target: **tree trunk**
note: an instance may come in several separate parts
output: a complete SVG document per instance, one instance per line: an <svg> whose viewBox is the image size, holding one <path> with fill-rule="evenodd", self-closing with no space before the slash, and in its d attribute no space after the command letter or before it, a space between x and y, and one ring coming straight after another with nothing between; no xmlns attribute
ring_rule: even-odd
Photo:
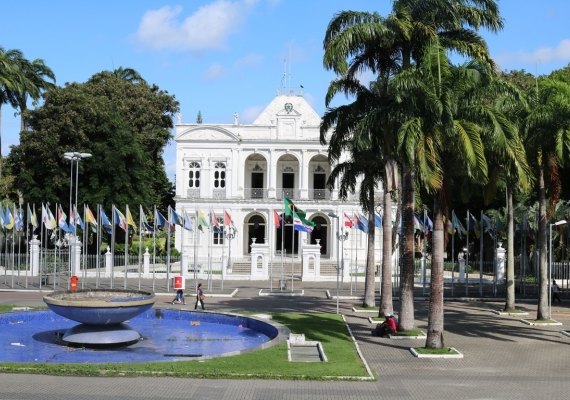
<svg viewBox="0 0 570 400"><path fill-rule="evenodd" d="M365 285L365 289L363 307L375 307L375 230L375 212L374 207L375 201L374 194L374 190L371 190L369 197L367 208L368 216L368 241L366 270Z"/></svg>
<svg viewBox="0 0 570 400"><path fill-rule="evenodd" d="M514 224L513 201L513 195L507 184L507 249L506 272L506 298L505 311L511 311L515 309L515 283L514 260Z"/></svg>
<svg viewBox="0 0 570 400"><path fill-rule="evenodd" d="M415 271L414 258L414 181L413 170L407 166L403 166L402 193L402 231L400 237L402 241L402 261L400 283L400 297L399 330L412 330L415 325L414 296L414 273Z"/></svg>
<svg viewBox="0 0 570 400"><path fill-rule="evenodd" d="M434 226L432 248L431 283L431 288L429 304L428 321L426 348L444 348L444 343L443 337L444 319L443 294L443 262L444 240L444 230L443 217L437 193L434 203Z"/></svg>
<svg viewBox="0 0 570 400"><path fill-rule="evenodd" d="M539 292L537 312L537 320L550 319L548 304L548 275L547 252L546 229L547 229L546 214L545 186L544 177L544 169L542 166L539 171L538 187L539 189L538 232L537 245L539 252Z"/></svg>
<svg viewBox="0 0 570 400"><path fill-rule="evenodd" d="M382 271L381 294L381 298L380 315L385 312L393 313L392 290L392 239L391 235L392 223L392 208L391 193L385 188L383 201L384 205L383 228Z"/></svg>

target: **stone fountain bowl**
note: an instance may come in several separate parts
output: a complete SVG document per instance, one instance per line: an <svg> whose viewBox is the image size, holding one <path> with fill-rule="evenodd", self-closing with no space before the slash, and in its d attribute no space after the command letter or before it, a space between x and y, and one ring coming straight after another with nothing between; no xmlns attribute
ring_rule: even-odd
<svg viewBox="0 0 570 400"><path fill-rule="evenodd" d="M52 311L59 315L74 321L89 325L108 325L119 324L130 319L151 308L155 302L155 295L149 292L133 290L109 289L85 289L87 290L67 291L57 291L45 296L43 300Z"/></svg>

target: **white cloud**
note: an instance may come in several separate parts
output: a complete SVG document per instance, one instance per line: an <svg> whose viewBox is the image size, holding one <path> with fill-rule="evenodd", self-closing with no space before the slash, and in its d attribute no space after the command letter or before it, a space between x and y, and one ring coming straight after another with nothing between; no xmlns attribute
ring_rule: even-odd
<svg viewBox="0 0 570 400"><path fill-rule="evenodd" d="M512 53L502 53L497 56L496 60L503 68L517 63L536 64L545 64L562 61L566 62L570 61L570 39L564 39L558 43L555 47L542 47L530 52L520 51Z"/></svg>
<svg viewBox="0 0 570 400"><path fill-rule="evenodd" d="M254 53L250 53L243 57L237 60L236 60L234 64L236 68L239 68L253 66L258 65L262 62L263 58L263 56L259 54Z"/></svg>
<svg viewBox="0 0 570 400"><path fill-rule="evenodd" d="M204 78L208 80L215 80L225 75L225 71L222 65L215 63L217 64L212 64L206 71L204 74Z"/></svg>
<svg viewBox="0 0 570 400"><path fill-rule="evenodd" d="M144 45L154 49L161 49L198 52L213 49L220 49L225 47L228 37L239 30L245 19L248 11L257 2L250 0L245 0L241 2L235 2L224 0L219 0L199 8L192 14L186 18L182 17L182 7L178 6L174 7L168 6L146 12L143 16L136 33L135 38Z"/></svg>

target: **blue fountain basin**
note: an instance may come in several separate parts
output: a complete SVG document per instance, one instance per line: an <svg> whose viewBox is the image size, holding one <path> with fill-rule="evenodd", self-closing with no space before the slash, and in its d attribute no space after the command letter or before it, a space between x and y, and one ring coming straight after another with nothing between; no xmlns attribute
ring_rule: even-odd
<svg viewBox="0 0 570 400"><path fill-rule="evenodd" d="M119 324L132 318L152 308L155 302L155 295L149 292L126 290L102 289L92 289L90 290L66 291L54 292L48 295L44 296L43 300L46 304L54 313L74 321L90 325L110 325Z"/></svg>

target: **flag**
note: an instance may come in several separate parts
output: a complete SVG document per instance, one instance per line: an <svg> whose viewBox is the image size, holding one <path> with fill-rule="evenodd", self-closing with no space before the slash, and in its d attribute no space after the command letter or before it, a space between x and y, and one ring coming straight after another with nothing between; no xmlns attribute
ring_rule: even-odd
<svg viewBox="0 0 570 400"><path fill-rule="evenodd" d="M383 223L382 216L375 214L375 227L382 227Z"/></svg>
<svg viewBox="0 0 570 400"><path fill-rule="evenodd" d="M85 215L86 222L95 226L97 226L97 221L92 212L88 206L86 206Z"/></svg>
<svg viewBox="0 0 570 400"><path fill-rule="evenodd" d="M203 212L204 211L199 210L198 213L198 229L202 231L203 231L204 228L208 228L209 226L206 216Z"/></svg>
<svg viewBox="0 0 570 400"><path fill-rule="evenodd" d="M232 221L230 213L226 210L224 210L224 225L228 226L233 225L233 221Z"/></svg>
<svg viewBox="0 0 570 400"><path fill-rule="evenodd" d="M144 229L145 231L150 232L154 231L154 227L149 224L143 209L141 204L140 209L141 226L141 230Z"/></svg>
<svg viewBox="0 0 570 400"><path fill-rule="evenodd" d="M293 225L295 230L303 232L311 233L315 224L314 223L303 218L303 219L294 211L292 212L293 218Z"/></svg>
<svg viewBox="0 0 570 400"><path fill-rule="evenodd" d="M273 214L274 224L276 228L280 228L281 226L281 218L279 214L278 214L276 210L274 210Z"/></svg>
<svg viewBox="0 0 570 400"><path fill-rule="evenodd" d="M189 231L193 231L193 225L191 219L187 214L188 213L184 212L184 223L183 228Z"/></svg>
<svg viewBox="0 0 570 400"><path fill-rule="evenodd" d="M472 230L475 232L475 236L479 239L480 233L479 225L475 217L468 211L468 219L467 228L468 230Z"/></svg>
<svg viewBox="0 0 570 400"><path fill-rule="evenodd" d="M495 231L493 221L487 216L483 213L481 213L481 221L482 229L486 232L493 238L495 237Z"/></svg>
<svg viewBox="0 0 570 400"><path fill-rule="evenodd" d="M355 227L365 233L368 233L368 222L364 215L359 214L358 217L358 221Z"/></svg>
<svg viewBox="0 0 570 400"><path fill-rule="evenodd" d="M16 208L14 209L15 221L15 227L17 231L22 231L24 227L24 224L22 212L21 208L16 210Z"/></svg>
<svg viewBox="0 0 570 400"><path fill-rule="evenodd" d="M117 225L126 232L127 228L127 222L125 217L114 205L113 208L115 223Z"/></svg>
<svg viewBox="0 0 570 400"><path fill-rule="evenodd" d="M352 228L354 224L353 223L352 219L345 213L344 214L344 226L347 227Z"/></svg>
<svg viewBox="0 0 570 400"><path fill-rule="evenodd" d="M71 233L74 231L73 230L69 225L66 220L67 220L67 216L60 205L56 210L57 211L57 215L58 227L62 230L67 233Z"/></svg>
<svg viewBox="0 0 570 400"><path fill-rule="evenodd" d="M421 220L418 214L414 214L414 229L417 230L424 231L424 225Z"/></svg>
<svg viewBox="0 0 570 400"><path fill-rule="evenodd" d="M8 230L12 230L14 226L14 219L10 210L9 206L7 206L4 210L3 216L3 220L5 228Z"/></svg>
<svg viewBox="0 0 570 400"><path fill-rule="evenodd" d="M47 230L51 230L55 229L57 226L55 219L49 208L49 207L50 206L46 207L42 204L42 221Z"/></svg>
<svg viewBox="0 0 570 400"><path fill-rule="evenodd" d="M85 228L84 223L80 215L77 211L77 209L75 205L74 204L73 209L75 217L75 223L80 226L83 231Z"/></svg>
<svg viewBox="0 0 570 400"><path fill-rule="evenodd" d="M31 230L34 230L39 226L37 218L35 211L35 205L33 211L30 210L29 203L27 206L27 210L29 217L29 224L31 224L33 229Z"/></svg>
<svg viewBox="0 0 570 400"><path fill-rule="evenodd" d="M135 222L129 209L128 204L126 207L126 223L132 227L133 227L133 230L137 230L137 226Z"/></svg>
<svg viewBox="0 0 570 400"><path fill-rule="evenodd" d="M306 219L306 213L302 210L295 206L291 200L284 196L284 203L285 215L293 217L294 223L294 229L307 232L311 232L315 224L315 223ZM297 224L296 228L295 217L301 222L301 225ZM307 230L309 226L311 230Z"/></svg>
<svg viewBox="0 0 570 400"><path fill-rule="evenodd" d="M172 224L178 225L183 227L184 225L184 218L173 209L171 207L171 220Z"/></svg>
<svg viewBox="0 0 570 400"><path fill-rule="evenodd" d="M217 229L219 226L219 222L215 212L214 210L210 215L211 219L211 226Z"/></svg>
<svg viewBox="0 0 570 400"><path fill-rule="evenodd" d="M467 234L467 231L455 213L453 209L452 211L452 226L455 231L459 234L460 238L464 235Z"/></svg>
<svg viewBox="0 0 570 400"><path fill-rule="evenodd" d="M431 220L426 212L424 215L425 215L426 227L428 231L433 231L433 224L432 220Z"/></svg>
<svg viewBox="0 0 570 400"><path fill-rule="evenodd" d="M109 219L104 211L102 207L100 209L101 222L102 226L108 234L112 234L112 225Z"/></svg>
<svg viewBox="0 0 570 400"><path fill-rule="evenodd" d="M167 220L166 219L159 211L155 209L155 224L157 228L162 229L163 229L166 224Z"/></svg>

